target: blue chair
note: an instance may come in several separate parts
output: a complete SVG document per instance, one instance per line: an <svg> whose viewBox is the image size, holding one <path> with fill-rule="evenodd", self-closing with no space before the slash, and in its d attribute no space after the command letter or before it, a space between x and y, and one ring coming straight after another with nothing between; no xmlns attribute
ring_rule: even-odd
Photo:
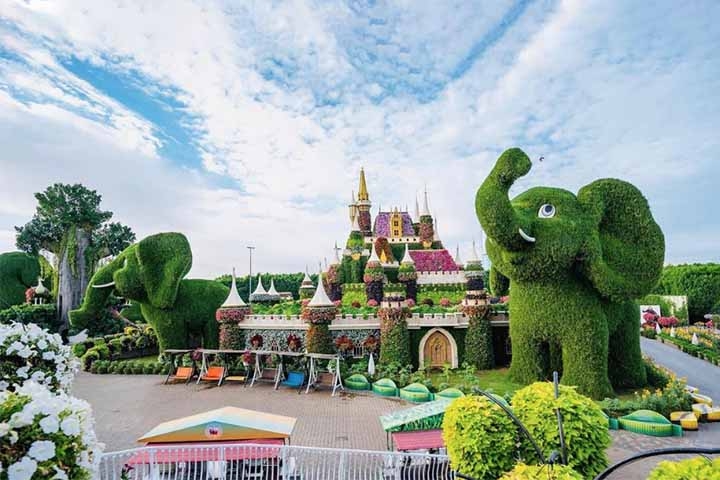
<svg viewBox="0 0 720 480"><path fill-rule="evenodd" d="M294 388L298 388L299 392L305 380L305 372L289 371L286 380L280 383L283 386Z"/></svg>

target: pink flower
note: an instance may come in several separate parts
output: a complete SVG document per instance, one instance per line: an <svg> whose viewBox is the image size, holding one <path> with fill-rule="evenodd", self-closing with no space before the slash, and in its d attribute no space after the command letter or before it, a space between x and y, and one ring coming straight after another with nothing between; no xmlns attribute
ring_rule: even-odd
<svg viewBox="0 0 720 480"><path fill-rule="evenodd" d="M446 307L446 308L451 306L451 301L447 298L441 298L439 302L439 303L442 307Z"/></svg>
<svg viewBox="0 0 720 480"><path fill-rule="evenodd" d="M454 272L460 270L448 251L443 249L444 250L410 250L409 253L415 264L416 271L420 272L437 271L450 271Z"/></svg>
<svg viewBox="0 0 720 480"><path fill-rule="evenodd" d="M416 302L412 299L407 299L406 302L407 306L411 308L415 306L416 304Z"/></svg>
<svg viewBox="0 0 720 480"><path fill-rule="evenodd" d="M372 299L371 299L367 302L367 306L372 307L376 307L378 306L378 302L376 300Z"/></svg>

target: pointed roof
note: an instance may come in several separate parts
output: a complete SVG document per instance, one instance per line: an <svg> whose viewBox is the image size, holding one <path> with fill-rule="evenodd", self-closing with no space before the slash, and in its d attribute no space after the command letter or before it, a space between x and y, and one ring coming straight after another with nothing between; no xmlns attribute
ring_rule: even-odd
<svg viewBox="0 0 720 480"><path fill-rule="evenodd" d="M157 443L162 442L219 441L263 439L270 438L286 438L290 436L295 426L296 418L277 415L235 407L224 407L218 409L161 423L138 439L139 442Z"/></svg>
<svg viewBox="0 0 720 480"><path fill-rule="evenodd" d="M232 272L232 277L230 291L227 298L221 306L222 307L231 307L246 306L245 302L242 299L239 294L237 289L236 282L235 270L233 267Z"/></svg>
<svg viewBox="0 0 720 480"><path fill-rule="evenodd" d="M409 247L407 243L405 245L405 250L404 255L401 262L403 264L414 264L414 261L410 255L409 251Z"/></svg>
<svg viewBox="0 0 720 480"><path fill-rule="evenodd" d="M356 215L352 217L351 228L351 232L360 232L360 229L358 221L358 216Z"/></svg>
<svg viewBox="0 0 720 480"><path fill-rule="evenodd" d="M332 264L333 265L337 265L341 264L341 260L339 256L339 251L341 250L338 246L336 240L334 248L334 258Z"/></svg>
<svg viewBox="0 0 720 480"><path fill-rule="evenodd" d="M423 208L421 212L420 213L421 216L429 216L430 214L428 203L428 196L427 187L425 187L424 192Z"/></svg>
<svg viewBox="0 0 720 480"><path fill-rule="evenodd" d="M307 305L309 307L325 307L334 306L334 304L329 298L325 290L322 279L322 273L320 270L318 280L318 285L312 298Z"/></svg>
<svg viewBox="0 0 720 480"><path fill-rule="evenodd" d="M279 294L276 289L274 283L274 279L271 278L271 282L270 287L267 292L268 295L279 296Z"/></svg>
<svg viewBox="0 0 720 480"><path fill-rule="evenodd" d="M456 245L455 263L458 265L462 265L463 263L461 259L460 254L459 244Z"/></svg>
<svg viewBox="0 0 720 480"><path fill-rule="evenodd" d="M306 270L305 275L302 281L300 288L310 289L311 288L315 288L315 286Z"/></svg>
<svg viewBox="0 0 720 480"><path fill-rule="evenodd" d="M358 197L358 201L365 202L369 202L369 194L367 188L364 170L361 166L360 175L359 186Z"/></svg>
<svg viewBox="0 0 720 480"><path fill-rule="evenodd" d="M252 295L262 295L267 293L262 284L261 274L258 274L258 283Z"/></svg>
<svg viewBox="0 0 720 480"><path fill-rule="evenodd" d="M370 250L370 256L368 260L368 262L376 261L376 262L380 263L380 260L376 252L375 246L373 245L371 245Z"/></svg>
<svg viewBox="0 0 720 480"><path fill-rule="evenodd" d="M475 240L473 240L472 245L472 255L470 259L468 260L467 265L474 265L481 264L481 260L479 257L477 252Z"/></svg>
<svg viewBox="0 0 720 480"><path fill-rule="evenodd" d="M419 205L417 197L417 195L416 193L415 200L415 205L414 218L415 222L419 222L420 214Z"/></svg>
<svg viewBox="0 0 720 480"><path fill-rule="evenodd" d="M433 224L433 240L437 242L441 241L440 240L438 229L438 222L437 215L434 219Z"/></svg>

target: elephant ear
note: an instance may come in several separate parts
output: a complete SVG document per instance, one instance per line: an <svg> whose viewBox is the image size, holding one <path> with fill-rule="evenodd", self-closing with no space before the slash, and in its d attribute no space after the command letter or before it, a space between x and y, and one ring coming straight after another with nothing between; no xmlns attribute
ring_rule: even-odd
<svg viewBox="0 0 720 480"><path fill-rule="evenodd" d="M140 267L141 277L151 304L158 308L169 308L175 303L180 283L183 278L190 270L192 263L192 256L190 246L185 236L179 233L163 233L150 236L137 243L136 255Z"/></svg>
<svg viewBox="0 0 720 480"><path fill-rule="evenodd" d="M582 267L587 277L603 296L614 301L638 298L648 293L657 283L663 267L665 248L664 235L652 215L647 201L639 190L631 184L617 179L600 179L582 188L578 194L578 200L590 214L592 231L584 255Z"/></svg>

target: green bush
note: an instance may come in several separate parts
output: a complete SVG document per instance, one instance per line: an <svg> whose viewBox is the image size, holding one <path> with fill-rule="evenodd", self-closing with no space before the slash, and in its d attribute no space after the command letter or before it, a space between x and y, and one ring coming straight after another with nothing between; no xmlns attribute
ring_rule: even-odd
<svg viewBox="0 0 720 480"><path fill-rule="evenodd" d="M688 311L690 323L701 320L705 314L710 313L715 305L720 301L720 264L714 263L694 264L670 265L665 267L658 283L653 292L665 295L686 295L688 299Z"/></svg>
<svg viewBox="0 0 720 480"><path fill-rule="evenodd" d="M419 304L428 299L432 300L433 304L439 304L441 299L445 298L449 299L452 304L458 304L465 298L466 284L449 284L427 285L417 285L417 303Z"/></svg>
<svg viewBox="0 0 720 480"><path fill-rule="evenodd" d="M527 465L519 462L515 467L500 478L500 480L583 480L582 476L570 467L562 465L543 465L539 466L533 465Z"/></svg>
<svg viewBox="0 0 720 480"><path fill-rule="evenodd" d="M461 473L482 480L494 480L512 468L515 462L517 430L513 422L501 408L485 397L473 396L466 396L454 400L446 410L442 426L444 441L448 451L452 468Z"/></svg>
<svg viewBox="0 0 720 480"><path fill-rule="evenodd" d="M87 350L87 348L84 343L79 343L72 346L72 350L74 355L78 358L80 358L84 355Z"/></svg>
<svg viewBox="0 0 720 480"><path fill-rule="evenodd" d="M470 315L467 332L465 338L465 361L473 365L478 369L483 370L493 368L494 364L492 329L489 318L485 315L476 315Z"/></svg>
<svg viewBox="0 0 720 480"><path fill-rule="evenodd" d="M710 459L702 457L698 457L677 462L667 461L661 461L650 473L648 480L720 480L720 458Z"/></svg>
<svg viewBox="0 0 720 480"><path fill-rule="evenodd" d="M608 466L608 461L605 451L610 446L611 438L608 429L608 421L600 407L591 399L580 394L574 388L561 385L559 398L555 400L553 383L548 382L538 382L515 392L512 401L512 407L515 414L523 423L547 456L554 450L559 450L559 436L555 409L559 408L562 415L568 465L585 477L592 478ZM523 457L530 463L536 463L535 451L525 439L522 446Z"/></svg>
<svg viewBox="0 0 720 480"><path fill-rule="evenodd" d="M29 288L37 285L39 276L43 277L44 284L50 291L54 291L53 284L54 274L52 268L42 256L36 256L21 252L9 252L0 254L0 308L6 308L25 303L25 291Z"/></svg>
<svg viewBox="0 0 720 480"><path fill-rule="evenodd" d="M81 359L83 369L89 372L94 361L101 359L101 356L99 352L96 348L92 348L85 353Z"/></svg>
<svg viewBox="0 0 720 480"><path fill-rule="evenodd" d="M15 322L26 324L33 323L44 329L46 329L52 333L57 333L61 323L58 322L56 306L53 304L44 304L40 305L28 304L21 304L0 311L0 322L5 324Z"/></svg>
<svg viewBox="0 0 720 480"><path fill-rule="evenodd" d="M671 378L668 383L664 388L657 388L653 391L647 390L640 392L636 392L633 399L629 400L613 399L606 399L599 403L600 406L607 415L613 417L618 417L626 415L638 410L652 410L664 416L669 419L672 411L690 411L692 406L693 400L685 389L685 382L676 378Z"/></svg>
<svg viewBox="0 0 720 480"><path fill-rule="evenodd" d="M647 378L647 382L650 387L659 388L665 388L669 383L671 379L671 375L668 371L657 366L651 359L644 357L643 359Z"/></svg>

